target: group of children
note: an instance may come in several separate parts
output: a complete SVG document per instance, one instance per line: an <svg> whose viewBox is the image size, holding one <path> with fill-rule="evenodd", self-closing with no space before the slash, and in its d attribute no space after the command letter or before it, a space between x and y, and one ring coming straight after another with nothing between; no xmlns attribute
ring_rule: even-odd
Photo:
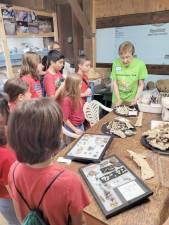
<svg viewBox="0 0 169 225"><path fill-rule="evenodd" d="M57 152L60 146L62 125L64 124L65 128L77 134L82 134L84 131L84 121L83 106L88 97L91 97L92 93L90 88L87 74L90 68L90 61L84 56L79 58L77 74L68 75L65 79L61 71L64 65L64 56L61 52L54 49L48 53L47 62L47 70L43 71L40 58L38 54L33 52L28 52L24 54L20 74L20 78L9 79L4 86L4 93L0 93L0 169L1 173L0 178L0 211L4 216L10 225L19 225L23 220L29 211L28 204L31 208L36 208L48 184L57 176L57 177L44 197L42 202L39 207L48 223L52 225L66 225L71 221L71 225L81 225L86 223L82 212L84 207L89 204L89 199L78 176L74 173L66 170L53 162L52 159ZM40 74L45 74L43 81L40 82ZM42 97L44 92L42 92L44 87L47 97ZM23 195L28 205L22 200Z"/></svg>

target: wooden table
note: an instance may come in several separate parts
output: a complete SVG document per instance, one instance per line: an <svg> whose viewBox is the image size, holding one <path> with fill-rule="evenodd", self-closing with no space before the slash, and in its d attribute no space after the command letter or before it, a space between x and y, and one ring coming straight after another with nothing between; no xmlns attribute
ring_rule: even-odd
<svg viewBox="0 0 169 225"><path fill-rule="evenodd" d="M151 199L143 203L117 215L107 220L102 213L99 207L90 192L87 186L84 181L83 181L86 186L90 196L91 196L91 203L84 211L87 217L88 225L99 225L103 224L116 225L161 225L166 219L169 215L169 192L168 188L162 187L159 181L159 177L158 160L159 156L151 151L147 149L140 144L140 138L142 133L150 128L150 122L152 119L156 120L160 120L160 116L158 114L154 114L144 113L143 118L143 125L141 128L137 128L137 133L135 136L124 139L117 138L113 140L106 152L106 157L112 154L116 154L124 163L140 177L140 170L135 163L129 156L126 150L129 149L139 153L143 153L146 154L148 163L155 172L155 177L145 182L154 193L149 199ZM87 131L87 133L101 133L101 128L104 123L111 120L116 116L111 112L103 118L94 126ZM78 172L78 170L83 164L72 162L67 168ZM67 151L72 147L73 143L72 143L57 155L60 156L64 156ZM135 122L137 118L130 118L131 121ZM168 163L168 171L169 169L169 161Z"/></svg>

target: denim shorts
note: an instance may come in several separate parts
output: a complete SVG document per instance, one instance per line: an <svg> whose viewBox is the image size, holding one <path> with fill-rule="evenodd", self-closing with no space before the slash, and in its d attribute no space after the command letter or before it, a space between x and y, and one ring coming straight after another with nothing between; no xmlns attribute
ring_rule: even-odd
<svg viewBox="0 0 169 225"><path fill-rule="evenodd" d="M0 198L0 212L6 220L8 223L8 225L20 225L19 221L17 220L13 205L13 203L11 199Z"/></svg>

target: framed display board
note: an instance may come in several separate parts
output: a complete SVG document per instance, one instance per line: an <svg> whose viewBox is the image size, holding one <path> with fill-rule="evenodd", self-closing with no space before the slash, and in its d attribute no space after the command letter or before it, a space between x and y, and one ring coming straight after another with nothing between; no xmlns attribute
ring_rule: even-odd
<svg viewBox="0 0 169 225"><path fill-rule="evenodd" d="M117 156L113 155L96 164L92 164L88 166L80 168L80 172L86 182L88 186L95 198L98 204L106 218L109 218L137 204L148 197L154 193L143 183L143 181L134 174Z"/></svg>
<svg viewBox="0 0 169 225"><path fill-rule="evenodd" d="M83 134L80 138L74 145L70 150L65 157L71 159L75 161L84 162L82 163L98 162L102 159L107 148L111 142L112 141L112 137L111 135L93 134Z"/></svg>

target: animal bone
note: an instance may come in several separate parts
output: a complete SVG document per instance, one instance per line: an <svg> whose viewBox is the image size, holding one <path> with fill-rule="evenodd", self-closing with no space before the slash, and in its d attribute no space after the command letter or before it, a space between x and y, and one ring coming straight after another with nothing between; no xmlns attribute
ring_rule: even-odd
<svg viewBox="0 0 169 225"><path fill-rule="evenodd" d="M143 112L139 112L139 116L138 114L137 120L135 124L136 127L141 127L142 126Z"/></svg>
<svg viewBox="0 0 169 225"><path fill-rule="evenodd" d="M146 157L144 155L136 153L130 150L127 150L130 155L132 158L141 169L141 178L144 180L150 179L150 178L154 177L154 172L150 167L146 160L145 159Z"/></svg>

